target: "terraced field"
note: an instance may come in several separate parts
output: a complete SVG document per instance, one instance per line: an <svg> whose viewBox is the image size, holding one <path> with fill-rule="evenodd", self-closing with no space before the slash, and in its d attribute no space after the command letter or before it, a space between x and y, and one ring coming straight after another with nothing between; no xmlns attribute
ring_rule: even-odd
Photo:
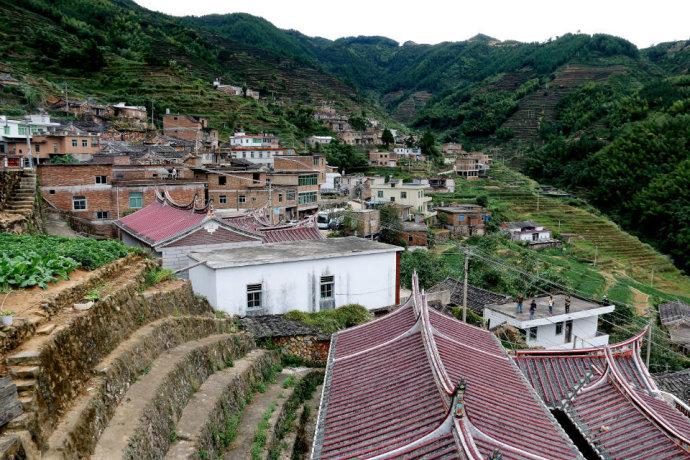
<svg viewBox="0 0 690 460"><path fill-rule="evenodd" d="M571 244L565 257L548 252L539 253L541 257L555 264L576 264L583 278L600 278L599 287L591 287L587 290L594 294L612 293L619 297L631 300L635 290L658 299L682 297L690 298L690 279L677 269L670 259L636 237L624 231L614 223L580 200L564 198L541 197L537 191L538 184L524 176L498 163L492 170L492 179L469 182L459 182L455 194L436 194L433 201L446 203L472 200L479 195L486 195L493 211L502 214L508 220L533 220L561 234L572 234Z"/></svg>

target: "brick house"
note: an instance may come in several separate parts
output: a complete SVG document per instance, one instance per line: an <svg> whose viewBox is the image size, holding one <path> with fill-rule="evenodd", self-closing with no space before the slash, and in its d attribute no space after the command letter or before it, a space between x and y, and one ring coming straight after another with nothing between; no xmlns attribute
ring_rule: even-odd
<svg viewBox="0 0 690 460"><path fill-rule="evenodd" d="M428 228L426 224L422 222L418 223L414 222L402 222L403 228L401 238L406 242L409 247L428 247Z"/></svg>
<svg viewBox="0 0 690 460"><path fill-rule="evenodd" d="M491 164L491 159L488 155L477 152L472 153L465 153L455 158L453 169L456 174L469 180L474 180L487 175Z"/></svg>
<svg viewBox="0 0 690 460"><path fill-rule="evenodd" d="M73 126L68 126L63 128L52 129L32 134L30 140L33 159L39 164L47 163L51 158L56 156L71 155L81 161L87 160L100 151L100 143L98 134L87 133ZM25 139L16 138L6 141L7 154L28 157L28 147Z"/></svg>
<svg viewBox="0 0 690 460"><path fill-rule="evenodd" d="M480 206L471 204L459 205L435 208L438 215L438 220L443 228L450 230L453 235L472 236L483 235L485 224L490 218L490 213L484 208Z"/></svg>
<svg viewBox="0 0 690 460"><path fill-rule="evenodd" d="M200 143L199 146L209 150L214 150L218 148L219 136L217 130L208 126L208 118L194 115L178 114L166 114L163 118L163 126L164 134L171 137Z"/></svg>
<svg viewBox="0 0 690 460"><path fill-rule="evenodd" d="M377 151L371 151L368 153L369 159L369 166L373 166L394 167L397 165L397 154L390 152L384 152L376 150Z"/></svg>
<svg viewBox="0 0 690 460"><path fill-rule="evenodd" d="M297 201L296 216L301 217L316 212L320 195L320 185L324 183L326 178L326 173L330 171L324 156L318 155L310 156L296 156L276 157L274 163L274 170L268 175L273 185L280 187L297 188Z"/></svg>
<svg viewBox="0 0 690 460"><path fill-rule="evenodd" d="M106 156L94 158L96 161L75 164L55 165L40 165L38 169L41 193L44 200L51 206L74 218L88 230L93 233L112 236L114 229L112 221L147 205L155 200L157 190L165 189L172 198L181 202L190 202L195 199L203 201L205 184L194 180L189 172L183 171L181 165L169 166L183 172L176 179L170 178L169 168L159 165L132 165L128 157Z"/></svg>

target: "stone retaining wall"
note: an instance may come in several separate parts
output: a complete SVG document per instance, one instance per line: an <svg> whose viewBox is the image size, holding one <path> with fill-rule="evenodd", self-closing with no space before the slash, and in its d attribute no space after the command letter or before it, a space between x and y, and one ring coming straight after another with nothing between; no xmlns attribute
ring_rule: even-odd
<svg viewBox="0 0 690 460"><path fill-rule="evenodd" d="M0 211L5 209L5 205L6 206L16 187L18 187L21 180L22 171L0 171Z"/></svg>
<svg viewBox="0 0 690 460"><path fill-rule="evenodd" d="M312 335L297 335L286 337L277 337L272 339L274 344L282 348L284 354L298 357L304 362L311 365L325 366L328 358L330 343L330 339L324 339L320 337Z"/></svg>
<svg viewBox="0 0 690 460"><path fill-rule="evenodd" d="M131 337L132 341L123 345L116 351L117 355L107 363L100 363L103 367L95 370L100 374L86 384L91 389L87 401L82 401L82 405L73 409L78 411L76 418L70 426L60 426L51 439L51 447L56 449L66 458L82 458L88 456L94 449L100 436L105 429L115 410L129 388L150 366L162 353L190 340L194 340L215 334L237 332L233 319L217 319L213 317L168 317L150 325L147 330L137 331L138 338Z"/></svg>
<svg viewBox="0 0 690 460"><path fill-rule="evenodd" d="M77 317L64 329L56 333L40 351L40 370L37 377L35 426L29 426L40 448L44 449L47 436L54 428L59 416L81 390L85 381L92 377L94 367L124 339L144 325L160 318L177 314L209 314L212 310L208 303L195 297L189 283L178 284L175 288L159 292L155 291L140 293L138 289L142 280L134 279L109 298L98 302L84 315Z"/></svg>

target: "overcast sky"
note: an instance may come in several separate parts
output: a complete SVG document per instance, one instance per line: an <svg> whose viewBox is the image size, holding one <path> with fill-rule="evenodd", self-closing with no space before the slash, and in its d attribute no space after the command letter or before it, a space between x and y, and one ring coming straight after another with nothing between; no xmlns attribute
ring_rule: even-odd
<svg viewBox="0 0 690 460"><path fill-rule="evenodd" d="M367 35L386 36L400 42L411 40L418 43L433 43L462 40L481 33L503 40L540 41L569 32L606 33L623 37L642 47L666 41L690 39L690 1L686 0L419 0L311 0L136 0L141 6L176 16L218 13L244 12L263 17L282 29L295 29L305 34L333 39L346 36Z"/></svg>

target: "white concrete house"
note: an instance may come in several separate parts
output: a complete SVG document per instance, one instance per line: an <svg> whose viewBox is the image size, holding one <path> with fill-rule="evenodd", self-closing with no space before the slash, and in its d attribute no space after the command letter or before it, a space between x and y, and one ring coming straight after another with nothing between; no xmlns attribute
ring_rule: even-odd
<svg viewBox="0 0 690 460"><path fill-rule="evenodd" d="M552 240L550 230L531 221L525 221L523 222L511 222L504 224L503 228L508 234L511 240L532 243L547 242Z"/></svg>
<svg viewBox="0 0 690 460"><path fill-rule="evenodd" d="M530 319L529 309L532 298L527 298L523 303L523 313L517 313L517 306L516 302L488 305L484 307L484 320L488 322L489 329L493 329L503 324L511 325L525 332L526 341L529 347L542 347L548 349L588 348L607 345L609 336L598 332L598 316L614 311L614 305L602 305L576 297L570 297L570 304L567 314L565 309L566 301L566 295L553 295L554 301L553 314L548 313L548 296L536 297L537 309L533 319Z"/></svg>
<svg viewBox="0 0 690 460"><path fill-rule="evenodd" d="M392 150L395 154L401 157L413 158L417 159L421 157L422 153L420 148L397 147Z"/></svg>
<svg viewBox="0 0 690 460"><path fill-rule="evenodd" d="M195 292L206 297L213 307L234 315L251 315L280 314L292 310L311 312L334 308L351 303L361 304L370 310L389 306L399 303L399 253L403 248L355 237L348 237L270 244L209 252L194 252L190 254L191 262L200 264L189 269L189 277Z"/></svg>
<svg viewBox="0 0 690 460"><path fill-rule="evenodd" d="M253 148L268 147L272 147L276 148L280 146L277 138L270 134L248 134L244 132L237 132L229 138L230 147L249 147Z"/></svg>

